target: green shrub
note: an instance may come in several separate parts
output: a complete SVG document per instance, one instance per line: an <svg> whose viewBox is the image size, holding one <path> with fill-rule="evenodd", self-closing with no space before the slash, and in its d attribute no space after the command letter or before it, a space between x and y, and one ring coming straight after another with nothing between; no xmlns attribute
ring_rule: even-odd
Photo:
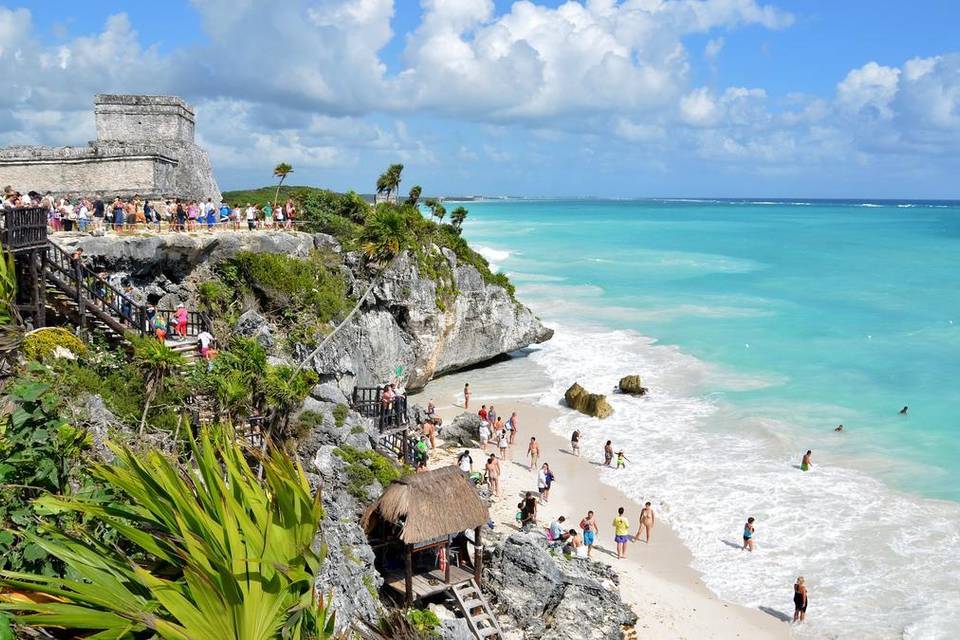
<svg viewBox="0 0 960 640"><path fill-rule="evenodd" d="M337 428L342 428L349 413L349 407L342 403L335 406L332 412L335 424Z"/></svg>
<svg viewBox="0 0 960 640"><path fill-rule="evenodd" d="M50 358L58 346L68 350L78 357L87 354L87 346L73 334L65 329L57 327L49 327L36 330L26 335L23 344L24 355L29 359L42 361Z"/></svg>
<svg viewBox="0 0 960 640"><path fill-rule="evenodd" d="M433 632L439 627L440 621L436 614L427 609L420 610L418 609L412 609L407 612L408 619L418 631L425 632Z"/></svg>
<svg viewBox="0 0 960 640"><path fill-rule="evenodd" d="M319 323L324 323L340 318L352 305L346 294L346 285L340 272L327 262L327 258L319 252L313 252L308 258L300 259L281 254L243 252L227 263L219 267L220 275L230 286L253 289L265 310L289 317L292 311L301 310L309 312L312 319Z"/></svg>
<svg viewBox="0 0 960 640"><path fill-rule="evenodd" d="M334 450L334 454L344 460L348 465L347 470L348 482L347 491L359 500L364 501L367 497L366 490L375 480L385 487L403 475L403 470L386 457L373 450L362 451L346 445L342 445Z"/></svg>
<svg viewBox="0 0 960 640"><path fill-rule="evenodd" d="M217 280L210 280L199 284L198 291L201 309L213 312L223 312L229 305L234 297L234 291L222 282Z"/></svg>

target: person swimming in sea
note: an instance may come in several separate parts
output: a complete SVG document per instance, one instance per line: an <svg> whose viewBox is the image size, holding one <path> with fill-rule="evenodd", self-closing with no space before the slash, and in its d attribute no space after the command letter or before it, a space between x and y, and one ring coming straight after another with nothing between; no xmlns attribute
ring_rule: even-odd
<svg viewBox="0 0 960 640"><path fill-rule="evenodd" d="M808 471L812 466L812 451L808 450L802 458L800 467L802 471Z"/></svg>
<svg viewBox="0 0 960 640"><path fill-rule="evenodd" d="M908 406L904 406L899 412L900 415L907 415L908 413Z"/></svg>
<svg viewBox="0 0 960 640"><path fill-rule="evenodd" d="M843 432L844 430L844 428L842 424L840 424L833 430L836 432Z"/></svg>

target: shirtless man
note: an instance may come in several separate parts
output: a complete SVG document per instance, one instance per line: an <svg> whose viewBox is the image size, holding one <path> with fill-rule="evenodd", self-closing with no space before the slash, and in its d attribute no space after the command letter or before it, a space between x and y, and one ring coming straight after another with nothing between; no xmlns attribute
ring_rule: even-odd
<svg viewBox="0 0 960 640"><path fill-rule="evenodd" d="M538 444L535 437L531 437L527 454L529 456L530 460L529 470L532 471L536 468L540 453Z"/></svg>
<svg viewBox="0 0 960 640"><path fill-rule="evenodd" d="M590 557L592 552L592 548L598 534L598 527L594 516L594 512L591 509L581 521L579 526L583 532L583 541L587 549L587 557Z"/></svg>
<svg viewBox="0 0 960 640"><path fill-rule="evenodd" d="M639 515L639 524L637 532L634 537L639 542L641 531L645 531L645 541L648 545L650 541L650 534L655 522L655 515L650 502L646 502Z"/></svg>
<svg viewBox="0 0 960 640"><path fill-rule="evenodd" d="M801 471L808 471L812 466L812 451L808 449L802 458L801 463Z"/></svg>
<svg viewBox="0 0 960 640"><path fill-rule="evenodd" d="M513 445L518 432L518 424L519 420L517 412L513 411L508 421L510 425L509 438L509 443L511 446Z"/></svg>
<svg viewBox="0 0 960 640"><path fill-rule="evenodd" d="M497 497L500 497L499 477L500 473L500 465L495 455L491 454L488 458L485 467L485 472L487 476L487 480L492 494Z"/></svg>

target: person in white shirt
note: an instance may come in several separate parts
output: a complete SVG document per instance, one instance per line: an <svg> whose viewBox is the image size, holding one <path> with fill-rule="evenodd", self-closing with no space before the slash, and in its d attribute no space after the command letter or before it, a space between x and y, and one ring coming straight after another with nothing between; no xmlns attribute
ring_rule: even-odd
<svg viewBox="0 0 960 640"><path fill-rule="evenodd" d="M205 330L198 334L197 339L200 345L200 352L202 357L209 360L212 356L211 346L214 340L214 335Z"/></svg>
<svg viewBox="0 0 960 640"><path fill-rule="evenodd" d="M246 220L248 225L248 229L252 231L256 228L257 213L257 209L249 203L246 209Z"/></svg>

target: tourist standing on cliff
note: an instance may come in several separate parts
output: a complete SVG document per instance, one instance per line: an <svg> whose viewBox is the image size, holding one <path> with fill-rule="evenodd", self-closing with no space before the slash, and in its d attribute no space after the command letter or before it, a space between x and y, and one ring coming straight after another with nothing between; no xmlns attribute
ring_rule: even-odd
<svg viewBox="0 0 960 640"><path fill-rule="evenodd" d="M469 403L471 394L470 387L469 383L465 383L463 392L464 398L464 409L469 409Z"/></svg>
<svg viewBox="0 0 960 640"><path fill-rule="evenodd" d="M628 520L624 515L624 507L618 508L618 516L614 518L612 525L614 529L617 559L626 558L627 546L630 540L630 524Z"/></svg>
<svg viewBox="0 0 960 640"><path fill-rule="evenodd" d="M118 196L113 202L112 205L113 218L112 219L114 231L118 233L122 231L124 222L124 210L123 205Z"/></svg>
<svg viewBox="0 0 960 640"><path fill-rule="evenodd" d="M286 223L286 228L291 230L294 220L296 214L294 205L292 199L288 199L284 207L284 211Z"/></svg>

